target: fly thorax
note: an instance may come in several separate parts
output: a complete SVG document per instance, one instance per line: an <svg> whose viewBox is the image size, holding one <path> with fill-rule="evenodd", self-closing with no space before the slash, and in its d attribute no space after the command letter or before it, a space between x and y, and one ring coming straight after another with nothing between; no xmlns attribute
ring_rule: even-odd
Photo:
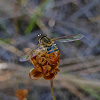
<svg viewBox="0 0 100 100"><path fill-rule="evenodd" d="M39 35L38 41L40 41L38 42L45 46L51 46L54 42L50 39L52 38L50 38L45 35Z"/></svg>

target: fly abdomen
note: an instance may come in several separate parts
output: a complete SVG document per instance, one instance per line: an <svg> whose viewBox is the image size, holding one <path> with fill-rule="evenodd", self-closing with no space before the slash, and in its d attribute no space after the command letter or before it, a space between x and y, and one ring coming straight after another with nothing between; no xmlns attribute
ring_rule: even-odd
<svg viewBox="0 0 100 100"><path fill-rule="evenodd" d="M56 44L51 45L53 46L47 47L47 51L49 55L51 53L57 51L58 51L58 49L56 45Z"/></svg>

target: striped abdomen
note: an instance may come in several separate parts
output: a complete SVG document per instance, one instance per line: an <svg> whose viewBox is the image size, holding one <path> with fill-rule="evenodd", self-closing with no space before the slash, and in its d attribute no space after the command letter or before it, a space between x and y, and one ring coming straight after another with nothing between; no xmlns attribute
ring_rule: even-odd
<svg viewBox="0 0 100 100"><path fill-rule="evenodd" d="M57 46L56 45L56 44L51 45L53 46L47 47L47 50L48 54L53 53L51 52L59 51Z"/></svg>

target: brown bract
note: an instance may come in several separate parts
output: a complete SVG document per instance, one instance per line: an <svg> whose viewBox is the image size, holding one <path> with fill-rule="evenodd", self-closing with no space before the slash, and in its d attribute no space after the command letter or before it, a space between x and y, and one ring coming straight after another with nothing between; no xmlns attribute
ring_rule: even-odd
<svg viewBox="0 0 100 100"><path fill-rule="evenodd" d="M47 80L51 80L54 79L54 78L58 71L59 72L60 71L58 67L59 67L59 58L60 56L59 51L51 52L53 53L48 54L47 51L42 51L44 52L40 52L35 56L30 59L30 60L35 67L36 68L31 69L29 75L31 79L38 79L43 77L43 78Z"/></svg>
<svg viewBox="0 0 100 100"><path fill-rule="evenodd" d="M27 98L28 90L24 89L20 89L16 91L16 95L18 98L18 100L27 100Z"/></svg>

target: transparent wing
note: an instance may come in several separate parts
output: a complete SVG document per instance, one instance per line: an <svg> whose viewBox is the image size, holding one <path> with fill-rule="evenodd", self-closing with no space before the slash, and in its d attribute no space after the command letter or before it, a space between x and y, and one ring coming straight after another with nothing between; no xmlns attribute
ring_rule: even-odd
<svg viewBox="0 0 100 100"><path fill-rule="evenodd" d="M75 35L71 35L60 37L52 39L54 41L66 42L70 42L82 39L84 36L85 35L79 34Z"/></svg>
<svg viewBox="0 0 100 100"><path fill-rule="evenodd" d="M26 52L20 57L19 61L23 62L28 60L32 57L34 57L37 53L38 52L39 52L38 48L40 47L40 44L38 45L34 48L32 48Z"/></svg>

